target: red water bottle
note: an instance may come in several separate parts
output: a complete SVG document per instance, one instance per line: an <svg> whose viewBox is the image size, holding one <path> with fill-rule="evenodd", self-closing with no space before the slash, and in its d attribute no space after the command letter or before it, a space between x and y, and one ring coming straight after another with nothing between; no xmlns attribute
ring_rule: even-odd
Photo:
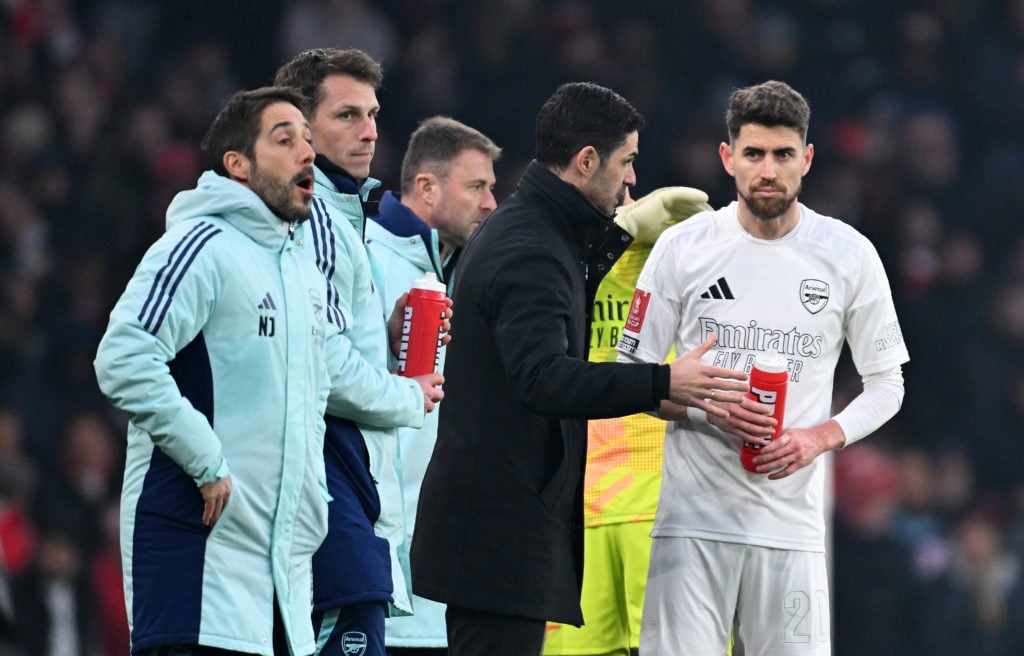
<svg viewBox="0 0 1024 656"><path fill-rule="evenodd" d="M401 341L398 362L398 374L411 377L432 373L438 369L443 328L447 306L446 285L438 281L434 272L426 272L424 277L415 281L409 293L404 310Z"/></svg>
<svg viewBox="0 0 1024 656"><path fill-rule="evenodd" d="M771 349L766 352L757 355L750 373L748 397L758 402L772 406L771 416L775 418L777 422L770 439L776 439L782 433L788 376L787 366L788 362L786 358L778 354L776 350ZM740 460L744 468L752 472L756 472L756 468L752 460L759 452L762 445L746 442L741 447Z"/></svg>

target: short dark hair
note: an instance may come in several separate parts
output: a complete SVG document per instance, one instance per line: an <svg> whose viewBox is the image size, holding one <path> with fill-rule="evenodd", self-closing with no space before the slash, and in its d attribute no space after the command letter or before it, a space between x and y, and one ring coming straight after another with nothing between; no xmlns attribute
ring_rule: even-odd
<svg viewBox="0 0 1024 656"><path fill-rule="evenodd" d="M466 150L477 150L490 157L493 162L501 156L501 149L489 138L477 130L449 117L435 116L422 120L410 137L402 162L400 183L402 193L410 193L413 189L416 176L421 172L428 171L443 180L449 175L453 160Z"/></svg>
<svg viewBox="0 0 1024 656"><path fill-rule="evenodd" d="M576 82L561 85L541 108L537 117L535 155L538 162L557 171L563 171L579 151L589 145L594 147L602 161L625 142L628 135L644 126L644 118L628 101L612 90L590 82Z"/></svg>
<svg viewBox="0 0 1024 656"><path fill-rule="evenodd" d="M774 79L763 83L735 90L731 95L725 116L730 141L736 140L742 126L753 123L769 127L782 126L794 129L798 132L802 140L806 142L809 127L810 111L809 105L805 98L786 83Z"/></svg>
<svg viewBox="0 0 1024 656"><path fill-rule="evenodd" d="M279 85L248 90L243 90L234 94L212 122L201 143L202 153L209 167L221 176L230 177L223 163L224 155L230 151L238 151L253 161L255 153L255 143L260 134L262 113L267 106L280 102L289 103L301 109L302 97L293 90Z"/></svg>
<svg viewBox="0 0 1024 656"><path fill-rule="evenodd" d="M318 48L303 51L278 69L275 75L274 85L291 87L303 96L305 103L301 108L308 117L312 115L324 97L322 85L324 79L330 75L344 75L372 86L374 90L380 89L383 83L383 70L381 64L365 52L358 49Z"/></svg>

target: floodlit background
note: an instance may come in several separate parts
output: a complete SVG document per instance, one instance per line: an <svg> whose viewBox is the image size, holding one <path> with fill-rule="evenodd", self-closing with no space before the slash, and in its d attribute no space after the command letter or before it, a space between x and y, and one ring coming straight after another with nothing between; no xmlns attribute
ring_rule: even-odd
<svg viewBox="0 0 1024 656"><path fill-rule="evenodd" d="M510 193L532 153L533 121L541 102L563 81L590 80L615 88L645 113L635 198L665 184L701 187L721 206L736 195L717 158L717 144L726 137L722 114L731 89L774 78L789 82L810 100L816 157L800 200L857 227L875 243L887 266L912 359L905 369L907 392L903 411L876 435L836 457L835 650L836 655L1024 654L1024 254L1024 0L963 0L739 0L588 2L577 0L275 0L6 0L0 4L0 560L7 572L17 620L3 626L0 655L45 656L48 619L65 599L85 655L122 656L128 653L116 536L124 421L98 393L91 363L109 311L145 248L162 231L164 210L175 192L192 186L203 168L197 146L213 115L234 90L268 84L277 66L302 49L321 46L360 47L384 62L385 76L374 174L393 190L406 140L420 118L444 113L479 128L506 150L497 167L499 202ZM837 384L837 404L857 393L858 378L845 366Z"/></svg>

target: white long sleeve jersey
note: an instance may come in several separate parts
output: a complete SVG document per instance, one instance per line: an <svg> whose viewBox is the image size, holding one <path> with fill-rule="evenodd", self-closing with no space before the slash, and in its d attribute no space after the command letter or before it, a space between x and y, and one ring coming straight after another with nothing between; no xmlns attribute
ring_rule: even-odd
<svg viewBox="0 0 1024 656"><path fill-rule="evenodd" d="M756 353L774 348L789 359L789 374L784 427L809 428L831 417L833 378L844 342L848 342L854 363L861 377L893 369L909 360L883 266L872 244L853 227L800 206L800 222L790 233L775 241L754 238L739 225L735 202L719 210L698 215L663 232L644 268L618 348L621 360L662 362L673 345L679 355L691 351L712 334L718 335L716 346L703 356L706 363L749 372ZM787 549L825 551L825 475L831 459L823 456L789 477L777 481L745 470L739 462L740 439L705 423L679 420L667 426L661 495L653 535L691 537Z"/></svg>

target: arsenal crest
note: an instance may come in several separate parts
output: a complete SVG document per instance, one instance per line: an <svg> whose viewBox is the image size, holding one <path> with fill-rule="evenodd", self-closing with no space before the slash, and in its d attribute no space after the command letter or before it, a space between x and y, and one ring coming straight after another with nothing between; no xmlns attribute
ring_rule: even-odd
<svg viewBox="0 0 1024 656"><path fill-rule="evenodd" d="M342 653L346 656L362 656L366 651L368 643L366 634L358 631L349 631L342 634Z"/></svg>
<svg viewBox="0 0 1024 656"><path fill-rule="evenodd" d="M822 281L814 279L804 279L800 285L800 300L805 309L812 314L818 313L826 306L829 299L829 285Z"/></svg>

